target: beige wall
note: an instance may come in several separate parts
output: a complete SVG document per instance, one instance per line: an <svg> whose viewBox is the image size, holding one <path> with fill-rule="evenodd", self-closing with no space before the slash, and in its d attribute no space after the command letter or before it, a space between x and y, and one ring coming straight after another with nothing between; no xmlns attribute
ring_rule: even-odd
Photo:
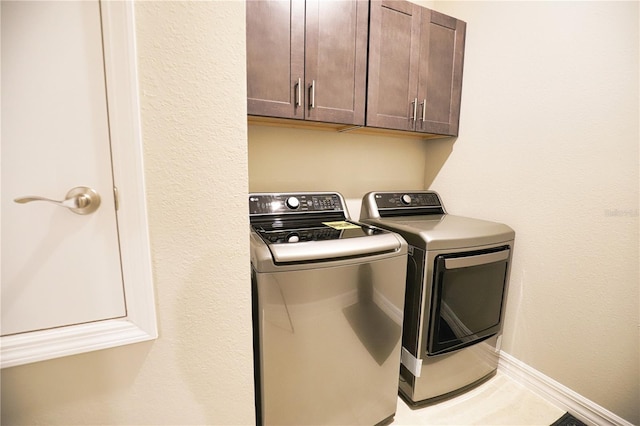
<svg viewBox="0 0 640 426"><path fill-rule="evenodd" d="M351 217L359 218L360 202L365 192L373 190L388 190L412 188L422 189L426 177L425 158L428 148L424 141L420 139L346 133L331 131L284 128L250 125L249 130L249 158L250 192L338 191L347 199ZM443 162L451 148L451 140L439 140L431 143L438 152L432 159L435 163Z"/></svg>
<svg viewBox="0 0 640 426"><path fill-rule="evenodd" d="M155 341L2 370L2 424L84 425L93 424L134 425L245 425L254 423L253 399L252 346L248 253L246 108L244 2L159 2L137 2L136 15L142 118L151 245L160 338Z"/></svg>
<svg viewBox="0 0 640 426"><path fill-rule="evenodd" d="M242 2L141 2L137 4L138 45L151 238L160 334L158 341L2 370L2 424L250 424L253 420L247 221L245 216L249 169L251 190L334 189L355 201L368 190L428 186L440 191L450 212L502 221L517 229L517 239L504 345L506 352L638 425L638 302L638 3L596 2L449 2L432 2L434 8L468 21L460 138L434 141L251 127L247 160L244 92L244 10Z"/></svg>
<svg viewBox="0 0 640 426"><path fill-rule="evenodd" d="M447 161L431 186L442 194L448 208L456 213L504 221L517 231L503 349L528 365L635 424L640 423L639 258L638 196L639 180L639 2L437 2L439 10L468 21L468 27L460 134Z"/></svg>

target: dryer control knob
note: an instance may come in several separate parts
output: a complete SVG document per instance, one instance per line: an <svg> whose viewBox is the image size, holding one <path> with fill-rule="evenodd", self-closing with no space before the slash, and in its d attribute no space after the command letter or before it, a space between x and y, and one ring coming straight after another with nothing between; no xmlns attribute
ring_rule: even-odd
<svg viewBox="0 0 640 426"><path fill-rule="evenodd" d="M300 204L298 199L295 197L290 197L285 201L287 207L291 209L296 209L298 208Z"/></svg>
<svg viewBox="0 0 640 426"><path fill-rule="evenodd" d="M411 196L407 194L404 194L401 198L402 203L406 205L410 205L412 200Z"/></svg>

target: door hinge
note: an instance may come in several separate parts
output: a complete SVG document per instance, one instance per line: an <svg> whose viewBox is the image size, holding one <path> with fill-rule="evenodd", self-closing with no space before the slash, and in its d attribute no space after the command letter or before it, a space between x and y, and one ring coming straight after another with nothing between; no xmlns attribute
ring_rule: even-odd
<svg viewBox="0 0 640 426"><path fill-rule="evenodd" d="M119 196L117 187L114 186L113 189L114 194L114 198L115 210L118 211L119 209Z"/></svg>

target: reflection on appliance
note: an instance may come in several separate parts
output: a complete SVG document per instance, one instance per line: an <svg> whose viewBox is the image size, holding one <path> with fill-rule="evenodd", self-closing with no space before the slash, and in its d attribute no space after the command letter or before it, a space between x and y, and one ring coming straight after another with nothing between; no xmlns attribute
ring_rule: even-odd
<svg viewBox="0 0 640 426"><path fill-rule="evenodd" d="M265 319L269 321L271 325L282 329L291 333L295 333L292 317L281 285L278 281L277 277L274 277L274 283L278 290L277 294L280 296L280 300L273 301L265 303L263 308L265 311Z"/></svg>
<svg viewBox="0 0 640 426"><path fill-rule="evenodd" d="M433 402L463 391L480 383L496 373L498 360L498 340L501 331L510 262L515 234L511 228L503 224L447 214L438 194L432 191L415 191L411 192L374 192L364 195L360 220L398 233L409 243L404 317L402 337L403 343L400 372L400 394L412 405Z"/></svg>
<svg viewBox="0 0 640 426"><path fill-rule="evenodd" d="M364 264L359 266L358 277L357 302L343 309L344 314L352 328L364 346L379 365L383 365L392 353L395 347L395 343L400 340L401 330L402 312L388 314L381 307L394 306L388 300L384 300L384 296L378 293L376 298L374 294L372 271L369 264Z"/></svg>
<svg viewBox="0 0 640 426"><path fill-rule="evenodd" d="M251 194L249 198L251 233L251 252L256 410L258 424L299 425L322 424L367 425L390 422L396 411L398 370L400 359L405 270L407 251L406 242L396 234L350 220L342 197L336 193Z"/></svg>
<svg viewBox="0 0 640 426"><path fill-rule="evenodd" d="M442 334L445 335L449 335L448 341L457 341L462 342L462 339L468 336L475 336L470 328L468 328L462 320L456 315L456 311L450 307L445 301L442 301L441 306L441 323L440 328L443 329Z"/></svg>

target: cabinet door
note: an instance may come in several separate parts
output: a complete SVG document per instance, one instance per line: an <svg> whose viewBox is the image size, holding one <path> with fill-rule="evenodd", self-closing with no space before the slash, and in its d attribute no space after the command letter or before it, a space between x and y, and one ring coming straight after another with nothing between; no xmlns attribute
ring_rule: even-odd
<svg viewBox="0 0 640 426"><path fill-rule="evenodd" d="M368 94L367 105L367 126L404 130L415 130L419 52L420 18L422 8L406 1L380 1L372 0L370 13Z"/></svg>
<svg viewBox="0 0 640 426"><path fill-rule="evenodd" d="M263 1L253 0L246 2L247 44L247 78L248 114L266 116L304 119L304 92L303 88L304 82L304 0L275 0Z"/></svg>
<svg viewBox="0 0 640 426"><path fill-rule="evenodd" d="M420 73L418 91L419 106L416 127L417 131L447 135L457 135L460 111L461 91L466 23L446 15L423 8L422 15L420 54Z"/></svg>
<svg viewBox="0 0 640 426"><path fill-rule="evenodd" d="M353 0L330 1L306 0L305 89L306 101L305 108L307 120L360 125L364 125L367 55L368 21L368 2Z"/></svg>

